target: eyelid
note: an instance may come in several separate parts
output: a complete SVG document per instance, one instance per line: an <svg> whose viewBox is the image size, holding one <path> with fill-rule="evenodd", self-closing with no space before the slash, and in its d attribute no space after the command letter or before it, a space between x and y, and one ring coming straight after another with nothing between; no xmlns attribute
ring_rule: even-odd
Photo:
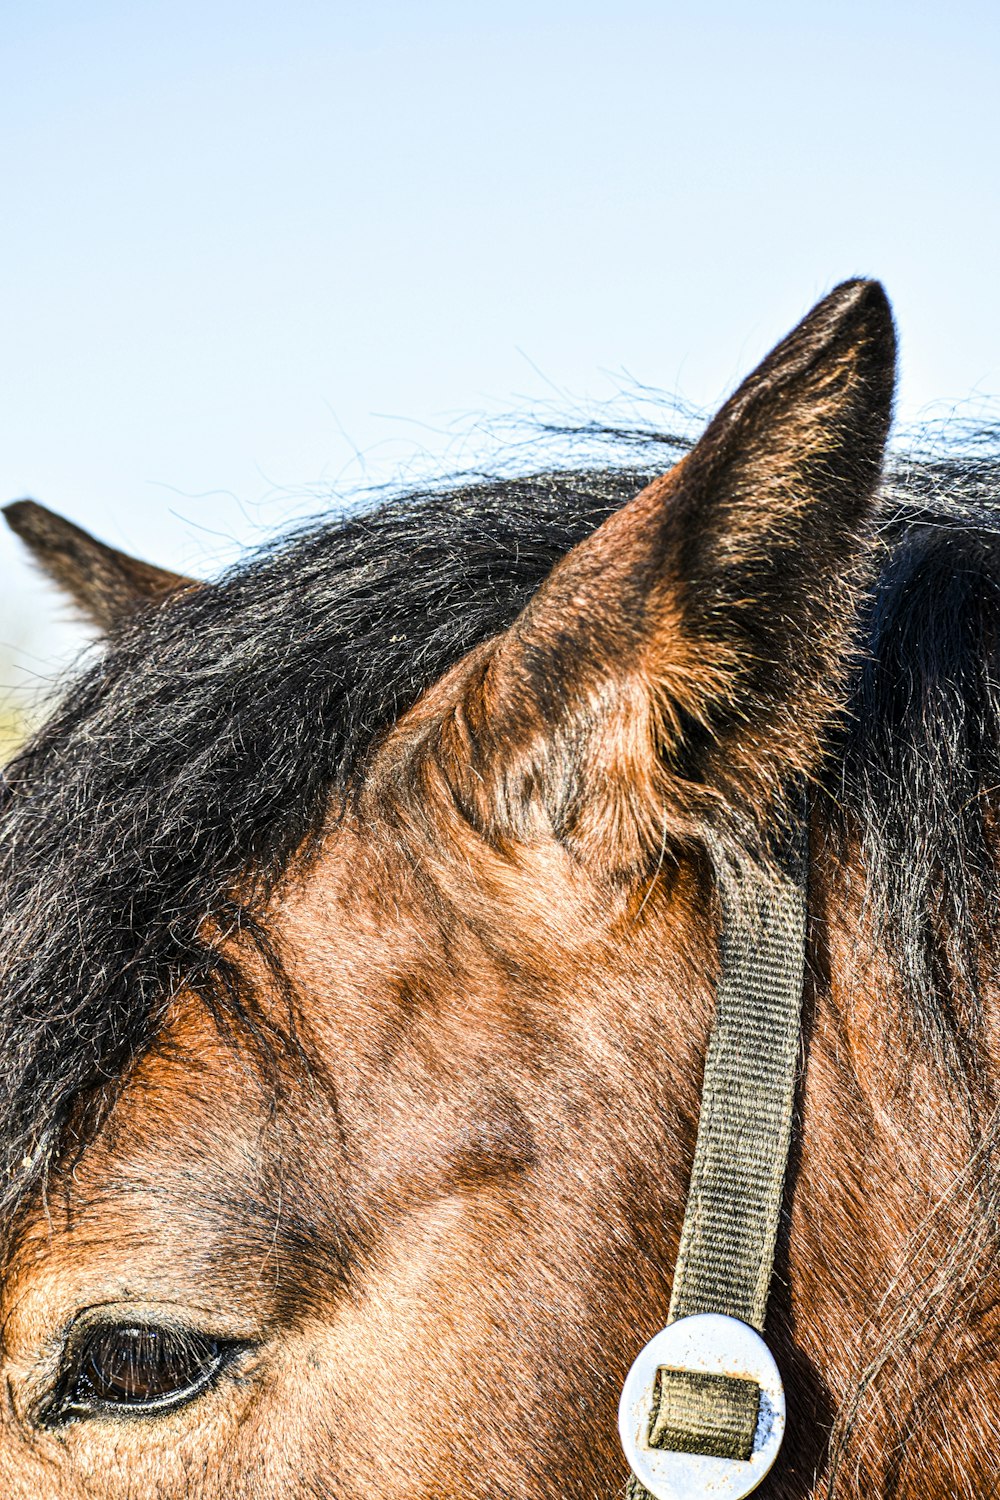
<svg viewBox="0 0 1000 1500"><path fill-rule="evenodd" d="M216 1315L214 1309L143 1299L121 1298L93 1304L78 1310L63 1327L60 1338L60 1350L62 1354L85 1338L96 1329L126 1324L155 1326L181 1335L204 1336L227 1342L244 1340L250 1342L260 1337L259 1330Z"/></svg>
<svg viewBox="0 0 1000 1500"><path fill-rule="evenodd" d="M81 1337L94 1328L123 1323L146 1324L170 1329L179 1333L203 1334L226 1341L261 1341L262 1332L258 1324L246 1318L236 1318L213 1307L195 1304L163 1301L156 1298L125 1295L91 1303L77 1309L63 1325L59 1335L60 1350L64 1350L72 1340Z"/></svg>

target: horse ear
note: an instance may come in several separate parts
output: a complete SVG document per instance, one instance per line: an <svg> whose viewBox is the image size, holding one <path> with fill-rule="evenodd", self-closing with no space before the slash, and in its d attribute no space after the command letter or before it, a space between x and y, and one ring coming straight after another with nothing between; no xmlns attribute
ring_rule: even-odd
<svg viewBox="0 0 1000 1500"><path fill-rule="evenodd" d="M126 621L142 607L160 601L179 590L198 586L192 580L146 563L106 545L66 519L31 500L21 500L4 507L3 514L9 526L28 547L37 563L67 593L86 619L107 631Z"/></svg>
<svg viewBox="0 0 1000 1500"><path fill-rule="evenodd" d="M735 818L743 836L773 820L791 783L816 769L831 720L840 707L865 571L869 522L891 416L896 342L890 306L879 283L856 281L839 286L772 352L717 414L692 452L563 558L509 632L474 653L414 710L438 778L478 828L501 843L556 834L581 856L621 869L645 861L672 831L683 836Z"/></svg>

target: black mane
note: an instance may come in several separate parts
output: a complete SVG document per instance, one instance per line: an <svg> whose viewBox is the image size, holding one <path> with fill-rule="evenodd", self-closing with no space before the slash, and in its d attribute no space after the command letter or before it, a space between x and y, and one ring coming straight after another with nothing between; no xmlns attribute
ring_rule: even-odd
<svg viewBox="0 0 1000 1500"><path fill-rule="evenodd" d="M230 893L249 868L261 900L294 851L320 825L332 797L349 791L378 736L452 663L512 620L559 557L663 468L663 443L632 468L558 472L419 493L304 531L121 633L72 687L44 729L10 766L0 826L0 1078L0 1200L9 1211L44 1170L82 1097L101 1103L157 1035L170 996L182 981L195 984L224 1019L244 1006L236 979L201 937L207 918L224 927L236 920ZM882 526L884 557L846 731L831 754L829 790L861 831L874 894L909 981L940 997L942 977L975 991L974 926L997 896L984 794L1000 784L1000 694L996 674L1000 589L1000 460L897 463L885 485ZM960 1042L968 1006L929 1007L931 1028Z"/></svg>

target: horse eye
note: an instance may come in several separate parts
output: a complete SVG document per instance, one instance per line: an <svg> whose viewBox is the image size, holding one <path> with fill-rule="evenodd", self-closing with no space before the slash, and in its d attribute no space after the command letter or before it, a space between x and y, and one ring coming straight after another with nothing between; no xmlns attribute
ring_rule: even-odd
<svg viewBox="0 0 1000 1500"><path fill-rule="evenodd" d="M70 1355L49 1420L59 1421L92 1414L155 1411L179 1405L201 1393L240 1346L198 1333L140 1324L105 1325L94 1329Z"/></svg>

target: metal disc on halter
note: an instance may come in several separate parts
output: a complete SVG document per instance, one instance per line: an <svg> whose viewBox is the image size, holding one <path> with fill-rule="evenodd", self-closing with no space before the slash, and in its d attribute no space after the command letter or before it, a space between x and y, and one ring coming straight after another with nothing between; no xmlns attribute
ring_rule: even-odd
<svg viewBox="0 0 1000 1500"><path fill-rule="evenodd" d="M619 1409L619 1427L624 1450L633 1474L656 1500L737 1500L757 1488L773 1464L783 1439L785 1423L785 1400L781 1378L775 1361L761 1336L751 1326L723 1314L705 1313L679 1319L659 1332L639 1354L625 1381ZM649 1442L657 1374L661 1368L755 1380L760 1389L758 1418L751 1456L745 1461L652 1447Z"/></svg>

